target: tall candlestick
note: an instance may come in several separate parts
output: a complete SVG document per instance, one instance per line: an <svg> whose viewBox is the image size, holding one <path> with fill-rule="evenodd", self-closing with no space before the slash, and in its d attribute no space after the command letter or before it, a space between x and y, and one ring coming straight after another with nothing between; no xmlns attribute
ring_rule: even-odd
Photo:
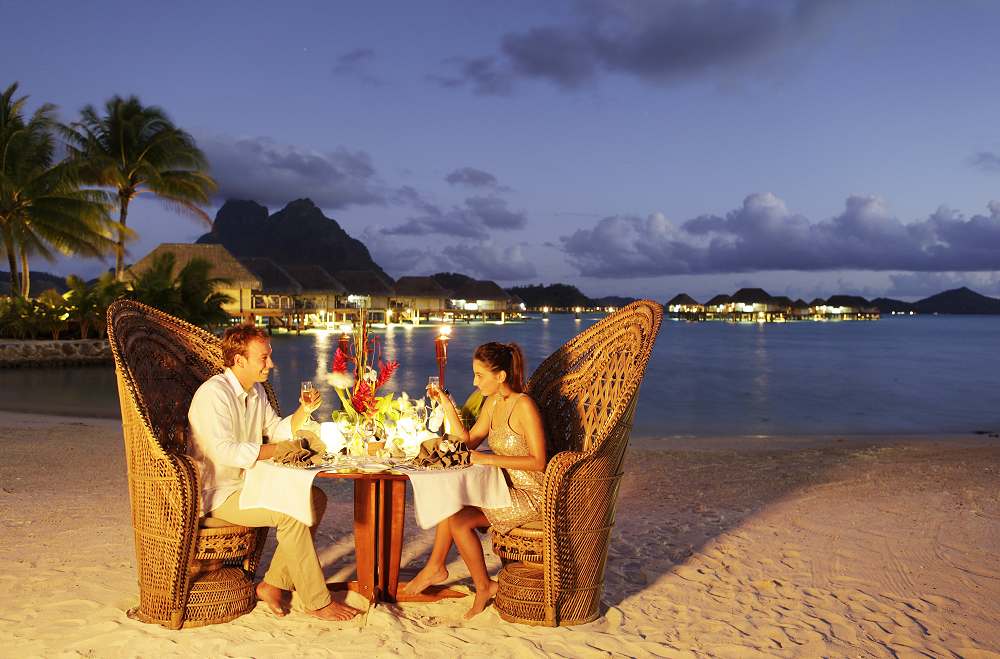
<svg viewBox="0 0 1000 659"><path fill-rule="evenodd" d="M435 345L436 359L439 371L439 381L441 389L445 389L445 373L447 361L447 344L450 337L451 327L442 327L438 335L435 340Z"/></svg>

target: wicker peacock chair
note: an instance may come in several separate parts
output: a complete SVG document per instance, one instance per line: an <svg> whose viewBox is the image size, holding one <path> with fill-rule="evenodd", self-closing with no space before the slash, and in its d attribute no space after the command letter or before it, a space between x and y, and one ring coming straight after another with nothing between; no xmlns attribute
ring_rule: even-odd
<svg viewBox="0 0 1000 659"><path fill-rule="evenodd" d="M663 310L659 303L645 300L630 304L571 339L537 368L526 387L543 415L550 459L545 470L543 519L503 534L492 531L494 552L503 559L495 605L502 618L511 622L550 626L583 624L599 617L606 562L624 456L629 437L640 384L662 320Z"/></svg>
<svg viewBox="0 0 1000 659"><path fill-rule="evenodd" d="M194 392L206 379L224 370L219 340L208 332L148 306L127 299L114 302L108 310L108 336L114 358L121 407L139 581L140 605L128 613L139 620L175 629L227 622L252 610L256 603L252 580L259 561L268 530L237 526L203 528L199 513L199 472L186 453L188 434L187 414ZM273 390L265 384L269 402L278 410Z"/></svg>

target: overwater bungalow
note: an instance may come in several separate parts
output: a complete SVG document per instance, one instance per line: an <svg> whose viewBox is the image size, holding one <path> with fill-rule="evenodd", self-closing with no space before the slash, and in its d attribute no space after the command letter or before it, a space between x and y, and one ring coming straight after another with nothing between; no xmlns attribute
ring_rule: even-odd
<svg viewBox="0 0 1000 659"><path fill-rule="evenodd" d="M791 312L791 318L794 320L807 320L811 319L812 313L809 304L800 298L793 301Z"/></svg>
<svg viewBox="0 0 1000 659"><path fill-rule="evenodd" d="M732 303L730 296L724 294L720 294L713 297L704 304L705 318L709 320L716 319L724 319L731 309Z"/></svg>
<svg viewBox="0 0 1000 659"><path fill-rule="evenodd" d="M680 293L669 300L666 305L668 314L671 318L689 320L699 320L703 319L706 307L685 293Z"/></svg>
<svg viewBox="0 0 1000 659"><path fill-rule="evenodd" d="M333 273L334 278L345 287L347 294L347 306L337 311L346 315L356 317L358 308L365 307L369 310L369 316L376 322L387 322L391 319L390 308L390 300L394 294L394 282L388 277L371 270L341 270Z"/></svg>
<svg viewBox="0 0 1000 659"><path fill-rule="evenodd" d="M320 327L336 324L341 319L336 310L346 305L347 289L321 266L304 264L286 265L282 267L301 285L301 292L296 296L295 306L304 316L304 322L309 326Z"/></svg>
<svg viewBox="0 0 1000 659"><path fill-rule="evenodd" d="M772 322L782 315L779 307L767 292L759 288L741 288L731 298L731 309L728 319L736 322Z"/></svg>
<svg viewBox="0 0 1000 659"><path fill-rule="evenodd" d="M295 297L301 293L301 285L278 264L266 257L239 257L238 261L258 278L262 285L253 291L253 315L258 318L265 318L269 327L301 328L301 322L295 309Z"/></svg>
<svg viewBox="0 0 1000 659"><path fill-rule="evenodd" d="M391 307L395 321L417 324L433 316L443 318L447 312L450 293L434 279L428 276L405 276L400 278L395 282L393 295L391 299Z"/></svg>
<svg viewBox="0 0 1000 659"><path fill-rule="evenodd" d="M474 319L495 319L504 321L511 312L511 296L496 283L489 280L475 280L468 282L452 293L449 305L456 318Z"/></svg>
<svg viewBox="0 0 1000 659"><path fill-rule="evenodd" d="M155 259L165 253L173 253L175 261L172 273L174 276L193 259L201 259L211 264L210 277L224 280L228 283L218 285L215 290L229 297L230 301L222 305L222 309L235 318L251 319L255 314L254 303L254 291L261 290L262 283L260 278L249 270L221 244L162 243L130 267L125 272L125 280L130 283L150 269Z"/></svg>
<svg viewBox="0 0 1000 659"><path fill-rule="evenodd" d="M834 295L829 298L823 306L819 307L819 311L825 320L871 320L880 318L880 310L862 296Z"/></svg>

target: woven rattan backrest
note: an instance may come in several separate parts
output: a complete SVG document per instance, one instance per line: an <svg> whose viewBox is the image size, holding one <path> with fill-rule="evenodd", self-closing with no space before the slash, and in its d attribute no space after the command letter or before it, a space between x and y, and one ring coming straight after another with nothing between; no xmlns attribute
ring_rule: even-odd
<svg viewBox="0 0 1000 659"><path fill-rule="evenodd" d="M662 319L662 304L641 299L610 315L576 336L545 360L533 373L527 387L542 412L544 418L550 456L563 450L584 451L596 449L619 420L630 411Z"/></svg>
<svg viewBox="0 0 1000 659"><path fill-rule="evenodd" d="M219 341L210 333L141 303L125 300L116 302L110 315L111 325L109 336L115 343L135 396L137 406L142 410L163 450L174 454L186 452L187 435L184 431L190 402L197 388L211 376L222 371L222 354Z"/></svg>

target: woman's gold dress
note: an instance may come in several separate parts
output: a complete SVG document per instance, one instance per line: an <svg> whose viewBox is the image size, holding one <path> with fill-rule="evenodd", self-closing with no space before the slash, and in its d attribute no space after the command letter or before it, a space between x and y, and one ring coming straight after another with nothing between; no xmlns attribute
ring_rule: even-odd
<svg viewBox="0 0 1000 659"><path fill-rule="evenodd" d="M541 518L543 494L544 472L509 469L503 469L510 491L512 506L502 508L485 508L481 510L495 529L503 534L518 526ZM503 456L529 456L527 440L510 427L510 413L507 418L501 423L491 416L491 427L488 439L490 448L495 454ZM497 403L493 403L495 412Z"/></svg>

